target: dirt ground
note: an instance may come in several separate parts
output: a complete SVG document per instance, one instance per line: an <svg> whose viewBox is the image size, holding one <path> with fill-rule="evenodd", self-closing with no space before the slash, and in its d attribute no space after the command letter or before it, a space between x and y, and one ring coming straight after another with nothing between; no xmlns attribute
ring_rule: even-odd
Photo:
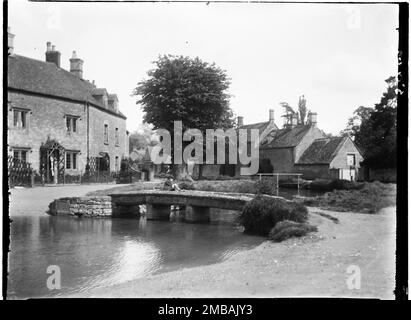
<svg viewBox="0 0 411 320"><path fill-rule="evenodd" d="M394 299L395 275L395 207L382 209L378 214L363 214L348 212L336 212L310 208L310 223L318 226L318 232L309 236L298 239L290 239L281 243L265 242L253 249L241 252L220 263L212 265L183 269L167 273L159 274L109 287L101 288L81 294L86 297L297 297L368 297L388 299ZM360 272L360 288L349 288L351 267ZM339 219L339 223L318 214L320 212L328 214Z"/></svg>

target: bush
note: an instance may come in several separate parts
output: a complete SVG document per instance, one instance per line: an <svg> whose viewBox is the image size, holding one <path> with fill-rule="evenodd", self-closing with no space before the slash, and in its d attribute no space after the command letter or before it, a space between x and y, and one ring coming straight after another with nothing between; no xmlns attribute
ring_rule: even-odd
<svg viewBox="0 0 411 320"><path fill-rule="evenodd" d="M272 179L262 179L264 180L260 180L254 183L254 189L252 193L260 194L275 195L277 190L276 191L277 187L276 182Z"/></svg>
<svg viewBox="0 0 411 320"><path fill-rule="evenodd" d="M306 221L308 217L308 213L307 209L304 205L279 198L272 198L260 196L257 196L245 206L239 218L239 222L244 226L246 232L260 235L267 236L271 229L279 222L285 220L289 220L302 223Z"/></svg>
<svg viewBox="0 0 411 320"><path fill-rule="evenodd" d="M299 237L304 236L310 232L316 232L318 227L310 225L306 223L300 223L288 220L278 222L270 231L269 234L269 239L276 242L280 242L289 238L294 237Z"/></svg>
<svg viewBox="0 0 411 320"><path fill-rule="evenodd" d="M347 190L360 189L365 185L362 183L358 183L358 182L340 179L329 180L323 179L319 179L312 181L308 186L307 184L308 189L319 191L324 191L343 190Z"/></svg>
<svg viewBox="0 0 411 320"><path fill-rule="evenodd" d="M185 190L195 190L195 188L194 183L185 181L183 181L178 184L180 188L180 189Z"/></svg>

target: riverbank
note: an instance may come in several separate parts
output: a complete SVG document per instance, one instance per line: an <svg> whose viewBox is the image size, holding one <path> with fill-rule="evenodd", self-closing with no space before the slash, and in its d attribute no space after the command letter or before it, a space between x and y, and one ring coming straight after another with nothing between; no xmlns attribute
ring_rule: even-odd
<svg viewBox="0 0 411 320"><path fill-rule="evenodd" d="M171 272L149 276L135 280L74 295L72 297L293 297L297 296L368 297L394 299L393 291L395 284L395 207L386 208L373 215L350 212L335 212L311 207L309 222L318 227L318 232L302 238L293 238L280 243L265 242L253 249L240 252L218 264L182 269ZM359 267L361 272L361 289L349 289L347 285L347 268L353 265ZM317 213L318 212L338 218L338 223Z"/></svg>

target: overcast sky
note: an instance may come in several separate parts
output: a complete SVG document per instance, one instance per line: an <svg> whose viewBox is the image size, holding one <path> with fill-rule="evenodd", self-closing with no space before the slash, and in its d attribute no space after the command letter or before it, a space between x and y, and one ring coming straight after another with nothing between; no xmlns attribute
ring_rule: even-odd
<svg viewBox="0 0 411 320"><path fill-rule="evenodd" d="M70 57L73 50L84 60L84 78L96 81L96 85L118 95L122 112L127 116L127 128L133 132L142 121L143 113L131 93L139 81L147 77L146 72L153 67L152 62L161 54L196 56L207 62L213 62L226 71L232 81L230 89L232 108L235 114L244 116L245 124L268 120L268 110L273 107L277 125L282 126L282 109L278 103L285 101L295 108L300 95L305 94L308 108L318 113L318 126L326 132L337 134L345 127L348 118L357 107L362 105L371 107L378 102L386 87L384 80L397 73L398 10L396 5L383 4L355 5L331 4L249 4L187 3L33 3L12 0L9 4L9 25L15 36L15 53L44 61L47 41L51 41L61 53L61 66L68 70Z"/></svg>

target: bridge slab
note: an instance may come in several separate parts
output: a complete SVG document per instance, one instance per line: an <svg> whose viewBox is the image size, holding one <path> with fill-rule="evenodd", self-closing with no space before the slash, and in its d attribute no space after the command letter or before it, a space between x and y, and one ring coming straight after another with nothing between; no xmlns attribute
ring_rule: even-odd
<svg viewBox="0 0 411 320"><path fill-rule="evenodd" d="M190 222L209 222L210 220L210 208L208 207L187 205L186 207L185 214L185 221Z"/></svg>
<svg viewBox="0 0 411 320"><path fill-rule="evenodd" d="M169 220L170 218L170 212L171 210L170 205L147 203L146 206L146 219L149 220Z"/></svg>

